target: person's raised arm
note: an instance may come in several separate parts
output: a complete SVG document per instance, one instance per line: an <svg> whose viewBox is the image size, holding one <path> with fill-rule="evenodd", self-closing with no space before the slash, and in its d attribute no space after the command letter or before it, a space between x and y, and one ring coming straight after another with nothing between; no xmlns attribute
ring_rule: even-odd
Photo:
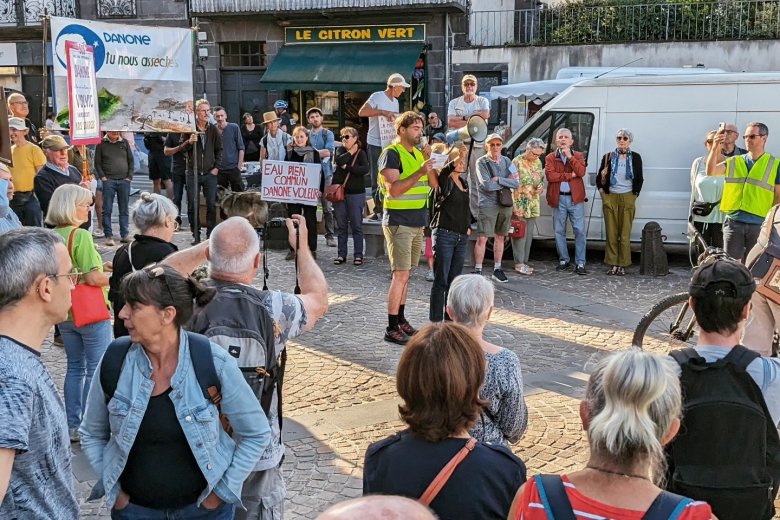
<svg viewBox="0 0 780 520"><path fill-rule="evenodd" d="M196 245L174 253L163 259L160 263L171 267L180 273L185 276L189 276L194 270L207 261L206 253L209 243L208 239Z"/></svg>
<svg viewBox="0 0 780 520"><path fill-rule="evenodd" d="M302 301L307 317L305 331L311 330L315 324L326 312L328 308L327 282L323 273L317 264L309 249L307 240L308 234L304 217L300 215L293 215L286 220L290 244L293 249L297 249L297 257L299 276L299 283L301 292L298 296ZM297 238L294 223L297 223L299 236Z"/></svg>
<svg viewBox="0 0 780 520"><path fill-rule="evenodd" d="M723 130L719 130L713 138L713 142L706 159L706 174L709 176L721 176L725 175L726 169L726 161L719 162L718 160L721 153L724 136Z"/></svg>

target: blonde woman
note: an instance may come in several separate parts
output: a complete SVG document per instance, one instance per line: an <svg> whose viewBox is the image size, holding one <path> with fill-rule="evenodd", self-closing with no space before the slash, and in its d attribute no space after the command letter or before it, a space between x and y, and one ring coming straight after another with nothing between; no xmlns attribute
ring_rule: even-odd
<svg viewBox="0 0 780 520"><path fill-rule="evenodd" d="M514 203L513 212L514 216L525 222L525 236L521 238L512 238L512 247L515 266L514 270L521 274L530 275L535 271L528 264L533 235L533 229L536 218L540 216L540 197L544 190L545 173L540 158L545 151L545 142L538 138L533 138L528 141L525 152L514 159L513 162L517 168L519 177L519 187L513 190L513 199Z"/></svg>
<svg viewBox="0 0 780 520"><path fill-rule="evenodd" d="M54 227L54 231L60 235L69 251L73 268L82 274L78 282L102 288L106 305L108 306L107 289L110 279L104 272L104 265L101 257L96 249L90 232L79 227L89 219L89 209L93 202L93 197L91 191L76 184L67 184L59 187L54 191L47 210L46 223ZM93 374L105 350L112 339L112 331L110 319L80 327L76 327L69 312L67 320L58 325L64 345L67 361L67 367L64 385L64 398L68 425L71 441L79 441L77 430L81 421L88 392Z"/></svg>

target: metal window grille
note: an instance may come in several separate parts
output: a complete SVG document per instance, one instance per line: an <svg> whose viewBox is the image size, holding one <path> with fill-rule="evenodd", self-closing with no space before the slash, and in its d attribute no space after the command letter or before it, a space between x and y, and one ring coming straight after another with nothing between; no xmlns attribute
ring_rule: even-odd
<svg viewBox="0 0 780 520"><path fill-rule="evenodd" d="M136 0L97 0L97 17L102 19L109 18L137 18Z"/></svg>
<svg viewBox="0 0 780 520"><path fill-rule="evenodd" d="M266 62L265 55L265 42L225 42L220 44L220 67L260 67L265 66Z"/></svg>

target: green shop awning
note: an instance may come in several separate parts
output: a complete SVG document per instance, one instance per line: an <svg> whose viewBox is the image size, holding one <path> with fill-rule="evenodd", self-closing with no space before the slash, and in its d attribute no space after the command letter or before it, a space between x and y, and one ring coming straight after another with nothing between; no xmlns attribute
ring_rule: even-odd
<svg viewBox="0 0 780 520"><path fill-rule="evenodd" d="M394 73L400 73L411 83L411 75L424 46L422 42L414 43L361 43L284 45L268 68L260 82L261 87L270 90L304 90L370 92L385 89L387 77Z"/></svg>

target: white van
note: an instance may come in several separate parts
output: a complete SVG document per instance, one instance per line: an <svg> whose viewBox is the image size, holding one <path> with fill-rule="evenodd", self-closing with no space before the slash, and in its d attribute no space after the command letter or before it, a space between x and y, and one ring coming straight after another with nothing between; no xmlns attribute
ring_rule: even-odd
<svg viewBox="0 0 780 520"><path fill-rule="evenodd" d="M628 128L634 135L632 150L642 155L644 180L631 235L632 242L640 242L642 227L649 221L658 221L669 244L687 243L685 236L691 190L690 169L693 160L707 152L703 144L706 133L717 128L719 122L734 122L741 133L750 121L763 122L769 126L768 153L780 154L780 73L724 73L668 76L608 77L580 81L559 94L507 141L504 151L510 158L522 153L529 138L538 137L547 142L548 152L555 149L554 133L561 127L571 129L575 139L574 148L584 153L587 161L586 192L586 228L588 241L605 241L601 198L594 184L602 155L615 148L615 133L622 128ZM554 238L551 211L542 195L542 215L537 221L538 238ZM741 137L736 144L745 148Z"/></svg>

